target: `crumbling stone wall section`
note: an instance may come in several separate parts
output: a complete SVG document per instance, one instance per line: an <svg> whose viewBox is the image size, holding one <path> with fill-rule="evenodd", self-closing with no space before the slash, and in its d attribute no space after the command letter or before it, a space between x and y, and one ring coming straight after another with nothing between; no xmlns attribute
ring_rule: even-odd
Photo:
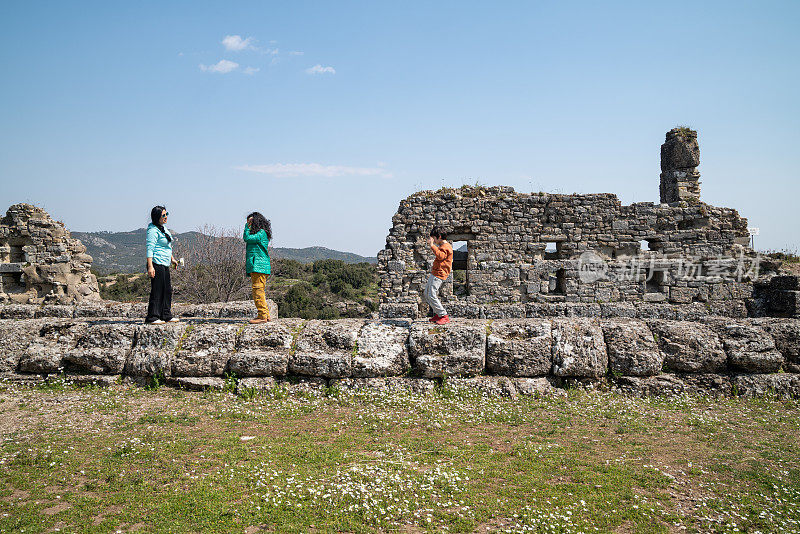
<svg viewBox="0 0 800 534"><path fill-rule="evenodd" d="M662 203L643 202L625 206L612 194L577 194L519 193L510 187L469 187L419 192L401 201L383 250L378 255L380 314L385 317L419 317L429 313L422 296L433 258L426 241L433 225L445 229L449 242L466 243L466 251L456 251L453 274L443 285L442 296L454 316L498 318L567 315L683 318L716 315L739 317L769 313L766 293L756 294L753 281L765 271L748 245L747 221L734 209L711 206L699 201L699 176L694 169L700 160L696 132L680 129L670 131L662 149Z"/></svg>
<svg viewBox="0 0 800 534"><path fill-rule="evenodd" d="M666 133L666 140L661 149L660 199L662 203L670 203L684 201L694 202L700 199L700 174L696 169L699 164L699 146L697 140L697 132L686 128L676 128Z"/></svg>
<svg viewBox="0 0 800 534"><path fill-rule="evenodd" d="M72 238L62 223L53 220L43 209L27 204L16 204L9 208L5 217L0 220L0 303L53 303L62 304L99 299L99 290L96 278L90 271L92 258L85 253L86 249L79 240Z"/></svg>

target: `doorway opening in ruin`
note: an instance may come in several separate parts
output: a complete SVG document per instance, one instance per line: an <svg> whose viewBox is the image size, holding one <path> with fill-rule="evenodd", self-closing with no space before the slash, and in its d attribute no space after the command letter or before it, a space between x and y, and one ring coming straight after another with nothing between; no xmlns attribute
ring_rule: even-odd
<svg viewBox="0 0 800 534"><path fill-rule="evenodd" d="M554 275L551 275L549 283L549 293L557 295L566 295L566 276L565 269L561 268L556 271Z"/></svg>
<svg viewBox="0 0 800 534"><path fill-rule="evenodd" d="M453 294L456 296L467 296L469 293L469 272L468 268L469 244L467 240L452 240L451 244L453 248L453 265L452 269L453 281Z"/></svg>
<svg viewBox="0 0 800 534"><path fill-rule="evenodd" d="M25 263L25 254L21 245L14 245L7 243L0 243L0 263Z"/></svg>
<svg viewBox="0 0 800 534"><path fill-rule="evenodd" d="M646 279L645 280L645 293L661 293L664 282L664 271L648 268L645 272Z"/></svg>
<svg viewBox="0 0 800 534"><path fill-rule="evenodd" d="M2 291L7 294L17 294L26 292L26 288L22 272L7 272L2 274Z"/></svg>

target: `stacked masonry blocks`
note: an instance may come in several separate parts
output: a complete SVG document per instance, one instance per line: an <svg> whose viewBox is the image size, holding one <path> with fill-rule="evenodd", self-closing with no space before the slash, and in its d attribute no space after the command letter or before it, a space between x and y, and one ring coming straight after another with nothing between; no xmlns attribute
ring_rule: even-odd
<svg viewBox="0 0 800 534"><path fill-rule="evenodd" d="M64 373L81 379L123 376L138 383L157 377L187 387L221 387L226 376L234 376L249 387L270 387L280 380L345 387L401 387L417 390L431 389L434 379L455 380L505 394L553 391L553 386L606 381L633 393L671 393L689 390L723 393L763 394L771 390L783 396L800 396L800 319L738 319L708 317L698 323L666 320L559 318L488 320L456 320L446 326L404 319L309 321L285 319L254 326L231 321L201 321L161 326L144 325L122 318L0 320L0 375L13 380Z"/></svg>

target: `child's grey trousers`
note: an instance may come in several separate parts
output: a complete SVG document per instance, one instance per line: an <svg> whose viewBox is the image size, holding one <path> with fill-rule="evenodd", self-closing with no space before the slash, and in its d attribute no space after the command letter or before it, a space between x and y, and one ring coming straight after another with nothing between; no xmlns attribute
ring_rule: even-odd
<svg viewBox="0 0 800 534"><path fill-rule="evenodd" d="M426 301L431 307L435 315L442 317L447 315L446 311L439 299L438 292L444 280L442 280L432 274L430 274L424 292L424 297Z"/></svg>

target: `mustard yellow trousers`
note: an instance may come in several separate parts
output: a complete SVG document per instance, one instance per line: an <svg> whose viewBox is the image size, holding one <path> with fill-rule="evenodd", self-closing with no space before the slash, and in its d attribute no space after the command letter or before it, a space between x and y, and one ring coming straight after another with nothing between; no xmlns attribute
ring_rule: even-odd
<svg viewBox="0 0 800 534"><path fill-rule="evenodd" d="M268 275L264 273L258 273L254 272L251 273L252 297L258 312L257 319L262 319L271 320L269 309L268 309L265 291L266 282Z"/></svg>

